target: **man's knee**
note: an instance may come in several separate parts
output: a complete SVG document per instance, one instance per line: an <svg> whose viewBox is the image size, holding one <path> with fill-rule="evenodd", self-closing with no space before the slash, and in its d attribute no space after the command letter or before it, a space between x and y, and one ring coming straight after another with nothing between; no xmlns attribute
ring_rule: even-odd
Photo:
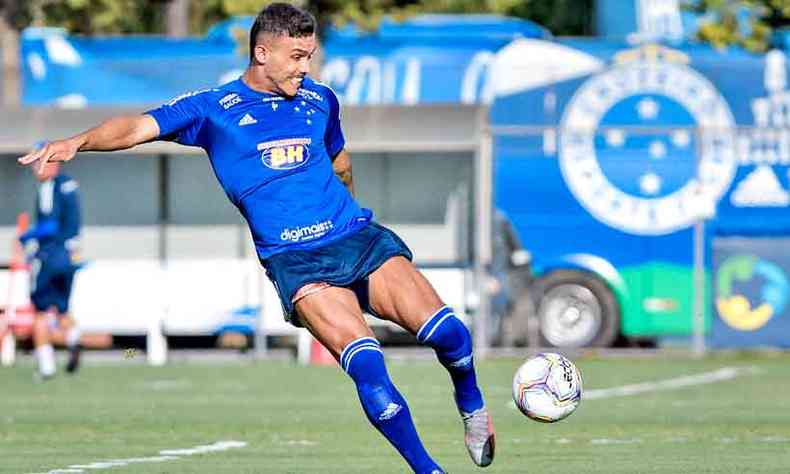
<svg viewBox="0 0 790 474"><path fill-rule="evenodd" d="M330 287L322 291L301 300L296 304L296 311L303 325L309 329L332 353L335 357L339 357L344 348L350 343L358 339L372 336L372 332L365 321L355 295L348 288Z"/></svg>
<svg viewBox="0 0 790 474"><path fill-rule="evenodd" d="M454 313L451 308L445 306L429 318L416 334L419 341L435 349L440 360L444 364L459 368L463 368L471 364L472 344L471 334L468 329Z"/></svg>
<svg viewBox="0 0 790 474"><path fill-rule="evenodd" d="M387 261L385 265L371 276L369 297L370 305L376 314L395 323L414 333L425 320L426 315L443 305L442 301L431 284L419 270L409 261L402 257L396 257Z"/></svg>

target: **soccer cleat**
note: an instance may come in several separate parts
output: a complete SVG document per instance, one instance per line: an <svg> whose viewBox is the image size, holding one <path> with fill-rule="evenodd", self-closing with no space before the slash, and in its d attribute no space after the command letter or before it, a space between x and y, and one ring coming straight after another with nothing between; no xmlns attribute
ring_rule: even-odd
<svg viewBox="0 0 790 474"><path fill-rule="evenodd" d="M81 348L79 344L69 347L69 359L65 368L65 372L72 374L76 372L79 368Z"/></svg>
<svg viewBox="0 0 790 474"><path fill-rule="evenodd" d="M468 451L474 463L481 467L485 467L489 465L493 462L495 451L495 434L491 418L486 408L484 407L470 413L461 413L465 431L465 443Z"/></svg>

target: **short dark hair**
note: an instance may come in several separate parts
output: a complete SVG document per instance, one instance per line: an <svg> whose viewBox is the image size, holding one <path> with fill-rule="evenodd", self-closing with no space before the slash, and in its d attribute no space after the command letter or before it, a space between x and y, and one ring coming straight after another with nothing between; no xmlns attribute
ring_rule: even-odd
<svg viewBox="0 0 790 474"><path fill-rule="evenodd" d="M258 14L251 28L249 41L250 47L250 61L252 62L254 58L254 48L257 43L257 38L260 33L267 33L276 36L285 36L299 38L313 35L316 31L316 21L313 15L307 11L286 3L277 2L269 5Z"/></svg>

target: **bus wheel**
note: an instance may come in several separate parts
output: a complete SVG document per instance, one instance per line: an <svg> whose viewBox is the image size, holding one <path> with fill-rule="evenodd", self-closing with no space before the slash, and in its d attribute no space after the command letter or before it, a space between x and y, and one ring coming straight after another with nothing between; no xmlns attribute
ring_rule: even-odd
<svg viewBox="0 0 790 474"><path fill-rule="evenodd" d="M612 345L619 333L620 313L615 298L608 286L590 273L566 270L560 270L547 275L536 282L535 293L537 298L539 329L542 343L552 347L607 347Z"/></svg>

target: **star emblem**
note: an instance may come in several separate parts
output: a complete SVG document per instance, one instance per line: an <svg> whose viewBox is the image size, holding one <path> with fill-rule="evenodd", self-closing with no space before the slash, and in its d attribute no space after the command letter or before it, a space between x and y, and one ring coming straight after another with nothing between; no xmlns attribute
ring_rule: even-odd
<svg viewBox="0 0 790 474"><path fill-rule="evenodd" d="M681 148L685 148L689 146L691 140L690 133L685 130L677 130L672 133L671 138L672 142L676 147Z"/></svg>
<svg viewBox="0 0 790 474"><path fill-rule="evenodd" d="M616 147L618 148L623 146L625 142L625 134L623 130L617 129L610 129L605 132L605 137L607 144L611 147Z"/></svg>
<svg viewBox="0 0 790 474"><path fill-rule="evenodd" d="M646 98L639 101L636 106L639 117L643 120L648 120L655 119L658 115L660 108L659 104L654 100L650 98Z"/></svg>
<svg viewBox="0 0 790 474"><path fill-rule="evenodd" d="M649 153L652 158L656 159L660 159L665 157L667 152L666 146L661 140L655 140L650 143L649 148Z"/></svg>
<svg viewBox="0 0 790 474"><path fill-rule="evenodd" d="M660 177L654 173L648 172L640 177L639 182L640 189L644 194L649 195L655 195L661 190L662 181Z"/></svg>

